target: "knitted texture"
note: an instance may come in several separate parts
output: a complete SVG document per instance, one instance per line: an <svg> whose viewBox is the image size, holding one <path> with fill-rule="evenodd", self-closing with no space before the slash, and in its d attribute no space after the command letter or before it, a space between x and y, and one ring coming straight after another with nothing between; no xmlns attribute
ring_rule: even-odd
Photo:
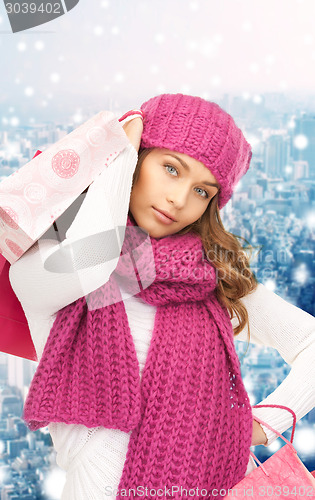
<svg viewBox="0 0 315 500"><path fill-rule="evenodd" d="M148 148L152 147L163 148L189 155L204 164L216 178L220 186L218 201L219 208L223 207L230 199L237 183L248 170L252 155L251 147L231 116L216 103L207 101L199 97L180 94L163 94L152 98L142 104L141 109L144 114L144 128L141 140L140 148Z"/></svg>
<svg viewBox="0 0 315 500"><path fill-rule="evenodd" d="M143 231L134 231L136 223L129 214L121 255L115 271L107 283L87 296L79 299L59 311L49 335L43 354L31 384L24 408L23 418L32 431L54 422L61 422L120 429L131 434L117 498L125 497L122 490L136 489L135 498L142 497L144 493L137 493L137 487L164 488L180 487L206 489L210 499L212 488L231 488L244 477L249 458L252 433L252 410L241 376L239 361L235 350L232 326L227 310L218 303L215 291L217 283L215 267L204 257L201 239L195 234L173 235L159 239L148 237L149 245L143 244ZM131 294L140 289L136 295L149 304L157 306L153 333L142 377L140 382L139 365L124 305L118 285L120 281ZM159 498L183 498L179 490L171 495L165 491Z"/></svg>

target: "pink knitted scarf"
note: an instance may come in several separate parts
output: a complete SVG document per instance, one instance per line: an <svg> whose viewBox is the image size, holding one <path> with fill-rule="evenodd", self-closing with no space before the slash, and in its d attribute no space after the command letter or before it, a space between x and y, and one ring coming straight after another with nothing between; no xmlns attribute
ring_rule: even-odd
<svg viewBox="0 0 315 500"><path fill-rule="evenodd" d="M128 216L124 242L117 267L107 283L90 294L75 301L59 311L51 330L24 406L24 419L32 431L54 422L62 422L90 427L102 426L128 432L132 430L117 498L124 498L123 490L135 489L134 499L144 495L136 488L162 488L164 493L159 498L181 498L185 493L171 491L173 487L194 489L207 490L206 498L213 498L211 493L214 488L230 489L244 477L249 458L252 433L252 409L241 376L239 361L235 349L232 325L227 311L218 301L215 290L217 282L215 268L204 256L203 247L199 236L189 233L185 235L173 235L158 239L147 236L148 246L143 243L145 239L132 217ZM140 381L139 364L125 309L118 286L119 280L132 294L157 307L152 337L143 373ZM151 494L146 498L158 498Z"/></svg>

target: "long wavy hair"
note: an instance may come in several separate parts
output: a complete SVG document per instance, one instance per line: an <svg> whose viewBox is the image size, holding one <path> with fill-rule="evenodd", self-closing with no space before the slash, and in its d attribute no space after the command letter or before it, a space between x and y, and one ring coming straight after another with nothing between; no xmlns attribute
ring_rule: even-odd
<svg viewBox="0 0 315 500"><path fill-rule="evenodd" d="M206 210L198 220L179 231L175 234L184 234L191 232L199 235L201 239L206 257L213 264L217 271L218 283L216 290L217 297L221 304L227 308L230 318L237 317L239 323L233 330L236 337L248 324L248 342L250 337L250 330L247 309L242 303L240 299L255 289L258 284L256 277L250 268L250 259L253 248L244 238L235 235L225 230L220 216L220 212L218 206L218 193L210 200ZM138 161L133 175L132 186L137 182L139 176L142 163L146 157L154 148L139 149ZM246 247L242 247L239 238L246 243Z"/></svg>

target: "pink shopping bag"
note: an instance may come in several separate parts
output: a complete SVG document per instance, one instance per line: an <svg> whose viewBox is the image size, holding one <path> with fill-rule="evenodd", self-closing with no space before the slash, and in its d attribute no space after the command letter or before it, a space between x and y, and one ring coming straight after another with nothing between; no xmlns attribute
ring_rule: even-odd
<svg viewBox="0 0 315 500"><path fill-rule="evenodd" d="M261 465L254 470L242 479L239 483L229 490L229 493L223 498L250 498L254 499L271 498L276 498L294 500L311 497L315 497L315 479L314 475L315 471L311 472L306 468L298 456L293 444L296 421L296 416L292 409L285 406L277 405L257 405L252 408L269 407L276 407L288 410L293 416L293 427L290 442L268 424L255 416L253 418L275 432L279 437L287 443L262 464L252 452L249 454Z"/></svg>
<svg viewBox="0 0 315 500"><path fill-rule="evenodd" d="M29 162L11 175L0 182L0 253L12 264L17 260L48 230L53 223L115 158L129 144L129 140L117 118L110 111L101 111L62 139L45 150L41 155L37 155Z"/></svg>

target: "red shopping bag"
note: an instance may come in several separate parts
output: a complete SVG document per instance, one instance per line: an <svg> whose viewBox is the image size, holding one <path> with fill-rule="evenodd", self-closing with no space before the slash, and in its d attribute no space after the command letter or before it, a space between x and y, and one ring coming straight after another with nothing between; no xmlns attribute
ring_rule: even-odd
<svg viewBox="0 0 315 500"><path fill-rule="evenodd" d="M255 416L253 418L275 432L279 437L287 443L262 464L252 452L249 453L260 465L242 479L239 483L229 490L229 494L223 498L240 497L249 497L257 500L263 497L295 500L299 498L313 497L315 493L315 471L311 472L306 468L298 456L293 444L296 421L296 415L290 408L280 405L257 405L252 408L267 407L276 407L288 410L293 416L293 427L290 442L273 428L259 418Z"/></svg>
<svg viewBox="0 0 315 500"><path fill-rule="evenodd" d="M9 279L9 273L10 263L0 254L0 351L18 356L24 358L37 361L37 357L26 318L22 307L11 286Z"/></svg>

